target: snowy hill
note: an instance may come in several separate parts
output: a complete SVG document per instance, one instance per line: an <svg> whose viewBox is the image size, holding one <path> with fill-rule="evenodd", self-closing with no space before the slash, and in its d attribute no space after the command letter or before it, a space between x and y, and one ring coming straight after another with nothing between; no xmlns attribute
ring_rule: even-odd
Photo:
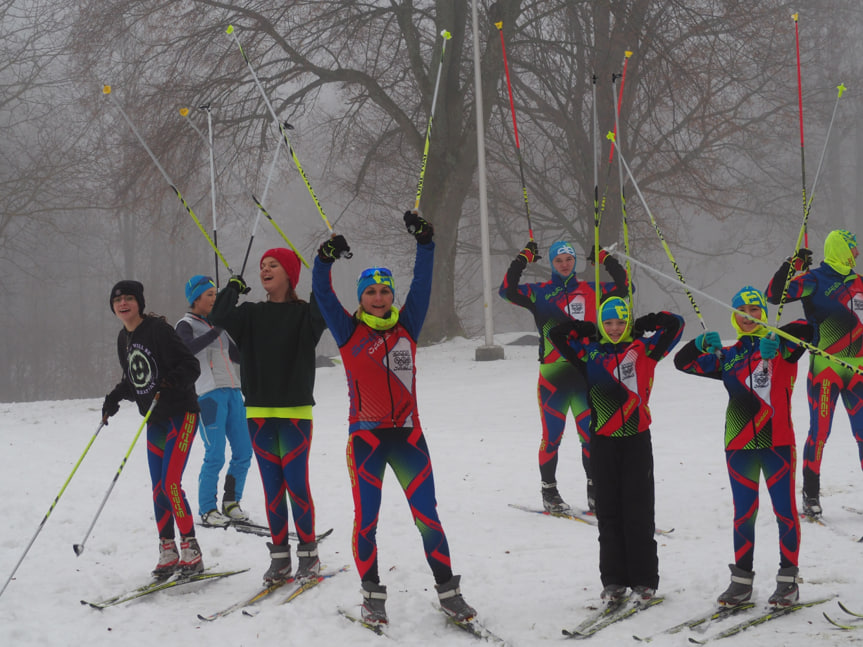
<svg viewBox="0 0 863 647"><path fill-rule="evenodd" d="M318 369L311 474L319 530L336 529L320 547L324 565L352 567L284 607L265 600L254 619L238 613L208 624L195 616L213 612L255 591L269 560L264 538L229 531L198 529L205 562L223 569L250 568L247 573L213 583L195 584L99 612L79 604L80 599L98 599L145 582L157 559L157 544L142 435L80 557L71 548L82 540L141 420L131 402L100 433L0 601L0 645L130 645L381 645L385 640L338 616L337 607L357 608L361 598L351 552L352 501L345 461L348 405L344 373L339 366ZM432 453L440 512L463 593L489 628L519 646L557 644L563 628L577 625L599 598L597 531L588 525L530 514L506 506L510 503L540 505L537 453L540 429L536 400L536 347L505 345L521 334L498 335L507 360L482 363L473 360L479 340L458 340L418 351L420 415ZM649 635L707 610L727 583L732 551L732 504L722 447L725 392L720 383L677 373L670 358L659 364L651 403L657 492L657 525L675 532L659 539L662 605L591 637L591 645L635 645L631 634ZM6 521L0 544L0 578L5 581L98 426L100 399L0 405L0 479ZM863 476L845 412L839 409L822 468L822 502L830 528L804 523L800 556L801 594L806 600L835 595L851 608L863 611L863 590L859 585L863 547L851 537L863 535L863 518L842 506L863 507ZM382 583L388 585L389 636L399 645L472 645L476 640L449 626L432 605L437 599L417 531L396 480L388 472L378 535ZM752 629L724 642L730 645L768 644L794 646L863 642L863 631L844 633L825 622L822 611L847 621L834 601ZM756 601L761 607L773 589L778 560L777 529L763 483L756 547ZM558 470L560 491L570 504L585 505L584 481L574 423L569 420ZM802 446L807 428L804 359L793 404L798 446ZM257 521L265 522L260 481L253 462L243 505ZM183 482L191 502L195 502L202 447L197 443ZM689 633L658 637L654 645L686 645Z"/></svg>

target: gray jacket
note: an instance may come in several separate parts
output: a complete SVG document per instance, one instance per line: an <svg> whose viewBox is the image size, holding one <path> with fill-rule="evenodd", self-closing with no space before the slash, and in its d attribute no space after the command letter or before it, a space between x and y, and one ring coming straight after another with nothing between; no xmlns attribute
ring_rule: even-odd
<svg viewBox="0 0 863 647"><path fill-rule="evenodd" d="M233 340L223 329L213 326L206 319L192 313L186 313L176 324L176 332L189 349L196 357L200 363L201 373L195 384L196 390L199 397L217 388L240 388L240 380L237 368L239 364L239 352Z"/></svg>

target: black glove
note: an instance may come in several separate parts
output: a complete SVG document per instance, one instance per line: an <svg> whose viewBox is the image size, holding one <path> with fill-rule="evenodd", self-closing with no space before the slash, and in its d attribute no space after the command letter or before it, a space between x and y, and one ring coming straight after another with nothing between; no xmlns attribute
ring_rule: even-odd
<svg viewBox="0 0 863 647"><path fill-rule="evenodd" d="M102 410L102 417L104 424L108 425L108 418L118 413L120 407L119 405L119 401L113 393L107 394L104 400Z"/></svg>
<svg viewBox="0 0 863 647"><path fill-rule="evenodd" d="M227 287L231 288L237 291L240 295L249 293L251 288L248 286L241 275L234 275L228 280Z"/></svg>
<svg viewBox="0 0 863 647"><path fill-rule="evenodd" d="M322 243L318 250L318 256L321 261L327 263L332 263L339 257L351 258L350 248L345 238L341 235L335 235Z"/></svg>
<svg viewBox="0 0 863 647"><path fill-rule="evenodd" d="M592 265L595 265L596 259L596 246L594 245L591 249L587 259ZM599 253L599 260L600 264L604 264L606 259L610 254L606 251L600 248Z"/></svg>
<svg viewBox="0 0 863 647"><path fill-rule="evenodd" d="M637 318L634 323L632 331L633 337L640 337L646 332L655 330L662 325L662 318L659 314L651 313Z"/></svg>
<svg viewBox="0 0 863 647"><path fill-rule="evenodd" d="M517 259L522 261L525 267L530 263L534 263L541 259L541 257L538 253L538 246L536 242L531 239L518 254Z"/></svg>
<svg viewBox="0 0 863 647"><path fill-rule="evenodd" d="M404 221L408 232L415 237L416 241L420 244L427 244L431 242L434 234L434 229L432 225L424 219L418 215L417 211L406 211L404 214Z"/></svg>
<svg viewBox="0 0 863 647"><path fill-rule="evenodd" d="M810 268L813 259L811 250L804 248L800 248L793 257L786 259L792 266L796 272L806 272Z"/></svg>

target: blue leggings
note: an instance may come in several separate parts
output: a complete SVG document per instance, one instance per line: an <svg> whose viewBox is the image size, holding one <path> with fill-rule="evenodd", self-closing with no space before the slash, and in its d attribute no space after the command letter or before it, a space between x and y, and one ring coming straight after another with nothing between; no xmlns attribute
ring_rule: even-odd
<svg viewBox="0 0 863 647"><path fill-rule="evenodd" d="M150 473L155 516L159 536L168 539L175 539L174 521L183 537L195 536L192 513L181 482L197 427L197 413L186 413L158 422L147 422L147 435L148 464Z"/></svg>
<svg viewBox="0 0 863 647"><path fill-rule="evenodd" d="M231 446L231 458L226 474L234 478L234 500L238 501L242 500L247 473L251 463L252 449L249 431L246 421L244 404L240 389L226 388L213 389L199 398L201 430L201 438L205 448L205 453L198 481L198 506L200 515L217 508L217 490L220 472L225 462L226 443Z"/></svg>
<svg viewBox="0 0 863 647"><path fill-rule="evenodd" d="M261 475L264 490L267 516L273 543L281 546L288 545L288 525L286 493L290 500L293 519L300 542L307 543L315 540L315 511L309 485L309 453L312 436L312 421L307 419L249 418L248 426L253 448Z"/></svg>
<svg viewBox="0 0 863 647"><path fill-rule="evenodd" d="M354 523L352 539L354 558L362 580L379 583L376 536L381 500L381 491L386 465L391 466L407 498L414 521L421 535L427 561L438 584L448 581L453 577L447 540L437 513L433 472L427 444L420 428L393 428L355 431L350 434L347 447L347 459L354 497Z"/></svg>
<svg viewBox="0 0 863 647"><path fill-rule="evenodd" d="M755 525L759 504L759 489L760 475L763 471L779 529L780 567L797 566L800 540L800 528L795 499L795 475L796 453L793 445L773 448L725 451L734 504L734 548L736 565L746 571L752 571L755 540Z"/></svg>

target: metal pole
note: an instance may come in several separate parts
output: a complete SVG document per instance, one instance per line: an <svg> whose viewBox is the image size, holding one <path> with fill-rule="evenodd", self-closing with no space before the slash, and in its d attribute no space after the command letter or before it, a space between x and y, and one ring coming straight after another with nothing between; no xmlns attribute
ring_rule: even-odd
<svg viewBox="0 0 863 647"><path fill-rule="evenodd" d="M504 359L503 347L494 345L493 330L490 252L484 140L483 105L482 97L477 0L472 0L472 20L475 86L475 103L477 138L478 175L479 195L482 264L485 335L485 345L477 348L475 354L475 361L483 361Z"/></svg>

